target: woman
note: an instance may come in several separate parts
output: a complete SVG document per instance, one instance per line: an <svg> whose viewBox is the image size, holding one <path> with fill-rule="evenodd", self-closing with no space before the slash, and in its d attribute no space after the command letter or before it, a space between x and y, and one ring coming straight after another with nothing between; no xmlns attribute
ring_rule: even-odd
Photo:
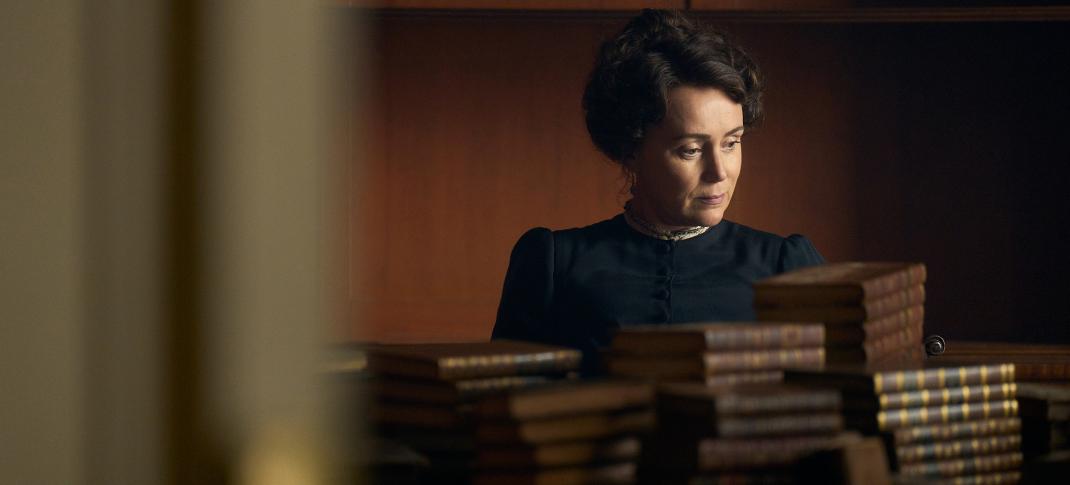
<svg viewBox="0 0 1070 485"><path fill-rule="evenodd" d="M716 32L696 25L676 12L646 10L628 24L617 37L603 44L583 97L588 130L595 145L612 160L621 165L629 181L631 197L621 215L586 227L557 231L537 227L524 234L513 249L492 338L531 340L576 347L585 352L585 372L594 371L596 350L608 345L615 329L635 324L754 320L752 282L798 267L824 262L808 239L797 234L785 238L722 219L732 199L741 168L743 132L761 119L761 80L757 68L745 53Z"/></svg>

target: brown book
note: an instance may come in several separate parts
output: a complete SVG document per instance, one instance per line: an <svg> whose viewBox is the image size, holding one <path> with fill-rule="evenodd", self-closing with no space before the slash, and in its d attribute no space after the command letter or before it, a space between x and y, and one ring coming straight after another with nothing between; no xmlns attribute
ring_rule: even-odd
<svg viewBox="0 0 1070 485"><path fill-rule="evenodd" d="M625 434L649 431L656 423L655 411L648 409L642 409L608 413L597 413L527 421L478 421L475 426L476 441L482 444L513 444L518 443L539 444L608 438Z"/></svg>
<svg viewBox="0 0 1070 485"><path fill-rule="evenodd" d="M735 322L720 322L674 325L643 325L626 327L617 332L611 344L611 351L617 354L656 355L699 353L706 351L816 347L824 345L824 328L818 324Z"/></svg>
<svg viewBox="0 0 1070 485"><path fill-rule="evenodd" d="M878 339L886 335L894 333L912 325L921 325L924 319L924 305L919 305L900 310L876 319L857 322L841 323L825 323L826 345L831 346L857 344Z"/></svg>
<svg viewBox="0 0 1070 485"><path fill-rule="evenodd" d="M862 440L860 436L850 431L833 435L803 436L756 439L714 438L705 438L690 442L676 437L657 436L651 439L651 445L643 447L641 462L655 464L660 468L682 470L705 471L737 470L790 465L796 463L802 456L821 450L839 447Z"/></svg>
<svg viewBox="0 0 1070 485"><path fill-rule="evenodd" d="M903 290L899 290L855 305L847 306L817 306L775 307L757 306L756 310L757 320L762 321L822 322L827 324L857 322L875 319L893 314L904 309L924 304L925 294L924 286L916 285Z"/></svg>
<svg viewBox="0 0 1070 485"><path fill-rule="evenodd" d="M755 304L761 306L836 306L853 305L910 287L921 285L926 281L926 268L922 263L874 262L840 262L807 267L787 272L754 283Z"/></svg>
<svg viewBox="0 0 1070 485"><path fill-rule="evenodd" d="M1018 484L1022 478L1022 473L1018 471L1005 471L1001 472L959 476L938 483L948 485L1005 485ZM931 483L927 481L924 483Z"/></svg>
<svg viewBox="0 0 1070 485"><path fill-rule="evenodd" d="M725 416L765 414L837 412L840 408L841 402L839 391L824 389L810 389L780 384L764 385L760 384L735 386L726 388L712 388L697 384L665 384L658 387L657 394L657 403L659 411L676 414L698 421L718 416Z"/></svg>
<svg viewBox="0 0 1070 485"><path fill-rule="evenodd" d="M899 470L900 476L909 477L940 478L947 478L967 475L971 475L1015 469L1021 466L1023 458L1021 452L1013 452L990 455L986 455L964 458L909 464L901 466Z"/></svg>
<svg viewBox="0 0 1070 485"><path fill-rule="evenodd" d="M824 362L825 350L822 346L809 348L708 352L691 356L669 357L614 355L610 357L608 365L611 374L624 376L661 378L684 377L703 377L727 372L769 370L780 370L790 368L814 368L822 366Z"/></svg>
<svg viewBox="0 0 1070 485"><path fill-rule="evenodd" d="M701 436L725 438L764 438L778 436L826 435L844 430L844 418L839 412L811 413L798 413L763 416L709 416L699 420L659 410L659 425L662 432L676 436Z"/></svg>
<svg viewBox="0 0 1070 485"><path fill-rule="evenodd" d="M527 342L496 340L487 342L395 345L375 347L368 350L368 369L379 375L405 376L428 379L457 380L517 375L558 374L578 369L582 353L573 349Z"/></svg>
<svg viewBox="0 0 1070 485"><path fill-rule="evenodd" d="M604 465L594 465L530 470L526 471L480 471L473 478L472 485L570 485L607 484L634 484L636 473L636 467L634 463L627 462Z"/></svg>
<svg viewBox="0 0 1070 485"><path fill-rule="evenodd" d="M897 463L901 465L927 461L944 460L1002 453L1021 451L1022 437L1018 433L971 438L960 440L901 446L896 447L895 452Z"/></svg>
<svg viewBox="0 0 1070 485"><path fill-rule="evenodd" d="M585 381L548 385L535 388L515 390L483 398L476 402L474 406L475 413L482 418L506 418L516 420L526 420L580 414L602 411L611 411L653 405L654 390L652 384L636 381Z"/></svg>
<svg viewBox="0 0 1070 485"><path fill-rule="evenodd" d="M892 443L897 446L959 440L970 438L981 438L996 435L1015 434L1020 432L1022 428L1022 421L1019 417L974 420L963 422L944 424L915 426L897 429L890 434Z"/></svg>
<svg viewBox="0 0 1070 485"><path fill-rule="evenodd" d="M779 383L783 381L784 374L782 370L775 370L771 371L763 371L735 372L711 375L694 382L704 382L707 387L721 387L745 384L760 384Z"/></svg>
<svg viewBox="0 0 1070 485"><path fill-rule="evenodd" d="M874 412L856 411L845 411L847 426L864 432L893 430L897 428L933 424L942 424L965 421L973 419L1004 418L1018 416L1018 400L1009 400L986 402L975 402L953 405L910 408Z"/></svg>
<svg viewBox="0 0 1070 485"><path fill-rule="evenodd" d="M393 426L399 425L448 430L457 429L468 424L467 411L456 406L389 402L375 402L370 405L368 411L370 421L378 425Z"/></svg>
<svg viewBox="0 0 1070 485"><path fill-rule="evenodd" d="M950 341L947 346L945 352L932 360L949 365L962 365L986 362L1004 362L1016 364L1016 381L1049 381L1070 380L1070 345L1031 344L998 342L970 342Z"/></svg>
<svg viewBox="0 0 1070 485"><path fill-rule="evenodd" d="M555 382L561 380L548 376L511 376L452 381L422 380L382 376L369 382L369 393L379 399L435 404L457 404L471 401L484 396L513 389L526 388Z"/></svg>
<svg viewBox="0 0 1070 485"><path fill-rule="evenodd" d="M861 363L873 361L878 361L902 352L906 348L914 346L921 347L923 331L921 320L900 330L871 341L865 341L862 345L830 347L826 348L826 363L830 364L851 363Z"/></svg>
<svg viewBox="0 0 1070 485"><path fill-rule="evenodd" d="M886 410L960 404L974 402L1007 400L1016 398L1018 385L1012 382L1006 382L1001 384L973 386L950 387L939 389L928 389L900 392L884 393L877 395L847 395L844 399L844 408L855 410Z"/></svg>
<svg viewBox="0 0 1070 485"><path fill-rule="evenodd" d="M478 468L526 468L564 466L615 462L638 459L640 449L640 440L634 437L624 437L606 440L569 442L539 445L522 445L504 446L498 445L481 449L477 453L475 463Z"/></svg>
<svg viewBox="0 0 1070 485"><path fill-rule="evenodd" d="M785 379L789 383L836 387L847 392L876 394L926 389L941 389L947 387L1000 384L1014 381L1014 364L987 364L955 367L939 367L875 372L863 366L844 366L830 367L820 371L806 370L789 370L785 372Z"/></svg>

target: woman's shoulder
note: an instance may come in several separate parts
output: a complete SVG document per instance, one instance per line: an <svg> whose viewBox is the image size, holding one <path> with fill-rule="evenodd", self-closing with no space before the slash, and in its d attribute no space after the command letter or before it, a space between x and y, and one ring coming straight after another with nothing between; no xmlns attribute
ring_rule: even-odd
<svg viewBox="0 0 1070 485"><path fill-rule="evenodd" d="M792 234L785 236L762 230L731 221L725 220L718 225L727 225L720 230L725 238L733 240L738 244L762 253L770 260L775 262L777 273L800 267L823 263L824 259L809 238L801 234Z"/></svg>

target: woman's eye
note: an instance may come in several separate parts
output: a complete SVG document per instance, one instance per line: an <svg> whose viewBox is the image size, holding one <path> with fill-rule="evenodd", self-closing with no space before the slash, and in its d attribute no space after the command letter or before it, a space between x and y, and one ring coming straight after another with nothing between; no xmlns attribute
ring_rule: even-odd
<svg viewBox="0 0 1070 485"><path fill-rule="evenodd" d="M738 146L742 144L742 140L733 140L725 144L724 149L726 151L731 151L735 150Z"/></svg>
<svg viewBox="0 0 1070 485"><path fill-rule="evenodd" d="M690 148L683 148L678 151L681 157L690 159L695 158L701 155L702 150L699 148L692 147Z"/></svg>

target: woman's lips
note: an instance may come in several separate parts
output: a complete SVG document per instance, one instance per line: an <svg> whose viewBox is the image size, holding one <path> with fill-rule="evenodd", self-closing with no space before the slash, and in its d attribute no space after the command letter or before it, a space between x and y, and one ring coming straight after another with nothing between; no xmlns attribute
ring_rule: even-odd
<svg viewBox="0 0 1070 485"><path fill-rule="evenodd" d="M708 205L719 205L723 203L726 199L725 194L719 194L721 195L698 197L697 199L699 202Z"/></svg>

